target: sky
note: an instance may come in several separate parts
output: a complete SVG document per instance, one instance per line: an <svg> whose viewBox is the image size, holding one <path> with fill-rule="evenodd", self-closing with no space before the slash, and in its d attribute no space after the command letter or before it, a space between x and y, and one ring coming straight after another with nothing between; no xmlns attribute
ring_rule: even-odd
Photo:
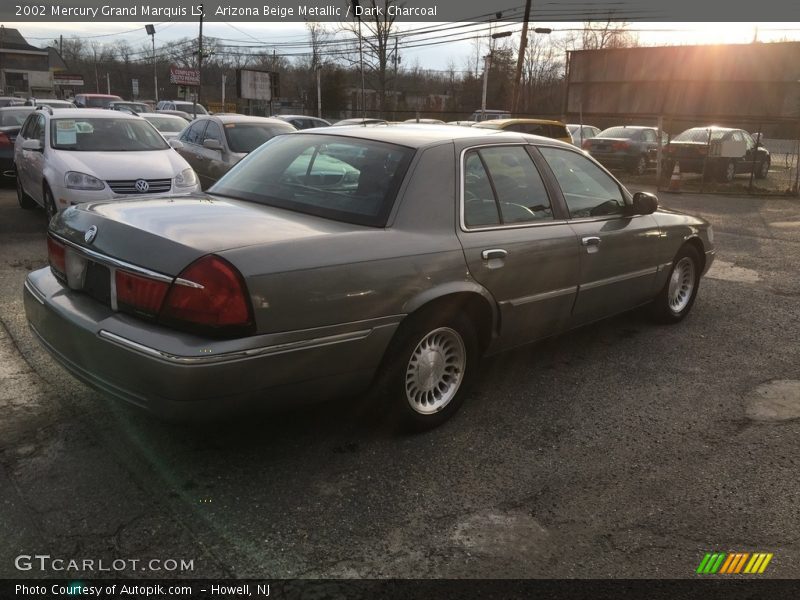
<svg viewBox="0 0 800 600"><path fill-rule="evenodd" d="M628 25L629 30L638 34L640 45L673 45L723 43L749 43L756 39L762 42L785 40L800 41L800 23L657 23L635 22ZM43 46L60 35L67 37L74 35L101 42L114 42L125 38L135 49L151 42L144 29L145 23L131 23L123 22L105 23L24 22L13 24L32 45ZM227 39L232 44L266 44L266 51L271 53L270 43L306 42L309 33L302 23L233 23L205 22L203 35ZM452 35L453 42L433 46L423 45L413 48L400 47L402 65L409 66L417 62L424 68L443 71L453 65L458 69L465 69L476 61L474 39L457 41L466 35ZM156 23L156 48L181 38L197 36L198 24L182 22L166 22L162 24ZM551 37L553 41L579 32L583 23L557 22L553 23L531 23L529 27L547 27L553 30ZM518 34L522 27L521 23L504 23L496 26L495 32L511 31ZM428 28L446 24L424 23L404 23L398 30ZM518 43L518 36L503 40L513 44ZM489 39L485 22L482 27L484 39ZM328 23L329 28L335 28L337 23ZM304 49L291 50L300 53Z"/></svg>

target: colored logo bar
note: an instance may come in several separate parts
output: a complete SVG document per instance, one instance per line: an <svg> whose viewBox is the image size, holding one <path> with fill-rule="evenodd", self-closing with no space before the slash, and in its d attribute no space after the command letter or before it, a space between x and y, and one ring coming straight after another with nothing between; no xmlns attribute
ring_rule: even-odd
<svg viewBox="0 0 800 600"><path fill-rule="evenodd" d="M774 555L773 553L745 553L706 553L696 570L696 574L763 574Z"/></svg>

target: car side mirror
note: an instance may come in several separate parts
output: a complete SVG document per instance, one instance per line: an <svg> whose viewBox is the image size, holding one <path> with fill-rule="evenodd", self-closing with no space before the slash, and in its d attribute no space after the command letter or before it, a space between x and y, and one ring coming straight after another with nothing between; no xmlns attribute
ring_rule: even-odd
<svg viewBox="0 0 800 600"><path fill-rule="evenodd" d="M203 142L203 147L213 150L217 150L222 151L223 149L221 144L219 140L210 138L206 138Z"/></svg>
<svg viewBox="0 0 800 600"><path fill-rule="evenodd" d="M632 202L632 208L631 212L635 215L648 215L654 213L658 207L658 199L654 194L646 192L637 192L633 195Z"/></svg>
<svg viewBox="0 0 800 600"><path fill-rule="evenodd" d="M179 150L184 148L184 143L177 139L170 139L168 143L170 147L171 147L176 150Z"/></svg>
<svg viewBox="0 0 800 600"><path fill-rule="evenodd" d="M43 149L41 140L37 139L25 139L22 143L22 149L24 150L41 152Z"/></svg>

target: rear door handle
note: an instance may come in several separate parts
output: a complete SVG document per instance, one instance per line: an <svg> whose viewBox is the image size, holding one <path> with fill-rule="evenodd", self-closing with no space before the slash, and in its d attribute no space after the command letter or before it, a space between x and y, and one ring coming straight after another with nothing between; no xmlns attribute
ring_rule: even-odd
<svg viewBox="0 0 800 600"><path fill-rule="evenodd" d="M508 254L506 250L502 249L487 249L482 251L481 255L483 260L500 259L505 258Z"/></svg>
<svg viewBox="0 0 800 600"><path fill-rule="evenodd" d="M582 237L582 246L599 246L602 241L600 237L592 236L587 237Z"/></svg>

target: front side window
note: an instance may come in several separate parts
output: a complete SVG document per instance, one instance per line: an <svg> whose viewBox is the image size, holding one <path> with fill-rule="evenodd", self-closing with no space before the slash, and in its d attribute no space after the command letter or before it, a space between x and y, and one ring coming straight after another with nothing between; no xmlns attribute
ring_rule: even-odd
<svg viewBox="0 0 800 600"><path fill-rule="evenodd" d="M203 136L203 140L210 139L216 140L221 144L223 143L222 136L219 126L214 121L209 121L207 127Z"/></svg>
<svg viewBox="0 0 800 600"><path fill-rule="evenodd" d="M211 188L211 193L351 223L379 227L384 227L397 193L414 152L411 148L375 141L315 134L299 135L274 137L241 161ZM231 139L226 127L229 143Z"/></svg>
<svg viewBox="0 0 800 600"><path fill-rule="evenodd" d="M498 146L469 151L465 156L464 189L464 220L467 227L478 227L505 224L529 223L549 220L553 218L551 204L544 183L531 158L523 146Z"/></svg>
<svg viewBox="0 0 800 600"><path fill-rule="evenodd" d="M51 145L54 149L76 151L102 152L107 151L146 151L163 150L169 148L164 139L149 122L142 119L92 118L60 118L51 120Z"/></svg>
<svg viewBox="0 0 800 600"><path fill-rule="evenodd" d="M193 123L186 131L183 135L182 142L198 145L202 145L202 139L207 123L205 120L200 120Z"/></svg>
<svg viewBox="0 0 800 600"><path fill-rule="evenodd" d="M610 176L583 155L559 148L541 147L540 150L554 174L563 193L571 218L598 217L623 213L625 204L620 187Z"/></svg>

